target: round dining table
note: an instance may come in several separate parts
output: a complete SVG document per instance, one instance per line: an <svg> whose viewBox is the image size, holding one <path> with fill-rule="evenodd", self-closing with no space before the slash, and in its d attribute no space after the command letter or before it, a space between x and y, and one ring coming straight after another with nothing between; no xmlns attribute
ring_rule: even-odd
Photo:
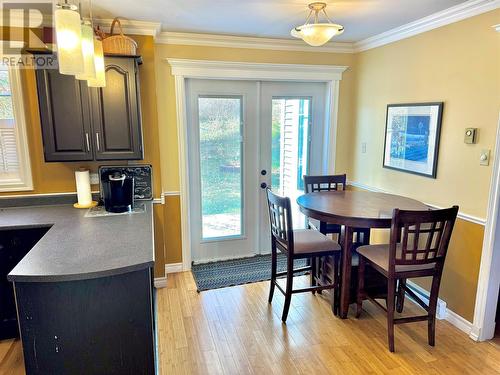
<svg viewBox="0 0 500 375"><path fill-rule="evenodd" d="M419 201L401 196L377 192L344 190L346 191L324 191L305 194L298 197L297 202L302 213L309 217L323 222L340 225L344 227L340 241L342 246L341 278L340 293L340 308L339 317L346 319L350 301L350 291L353 233L355 229L390 228L394 208L409 210L429 210L428 206Z"/></svg>

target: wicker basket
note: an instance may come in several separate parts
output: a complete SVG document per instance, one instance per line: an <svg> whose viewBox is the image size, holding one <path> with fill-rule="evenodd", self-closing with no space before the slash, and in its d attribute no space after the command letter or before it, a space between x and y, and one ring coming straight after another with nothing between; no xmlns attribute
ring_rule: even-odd
<svg viewBox="0 0 500 375"><path fill-rule="evenodd" d="M137 51L137 45L136 41L129 37L124 35L120 21L117 17L112 22L109 36L103 39L103 50L105 54L130 55L136 55ZM118 24L120 30L120 34L114 35L114 28L115 24Z"/></svg>

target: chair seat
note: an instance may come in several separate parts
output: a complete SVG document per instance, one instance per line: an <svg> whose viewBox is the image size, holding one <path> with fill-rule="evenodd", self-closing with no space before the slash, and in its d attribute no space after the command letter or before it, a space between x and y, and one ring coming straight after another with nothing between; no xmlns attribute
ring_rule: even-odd
<svg viewBox="0 0 500 375"><path fill-rule="evenodd" d="M389 271L389 244L382 244L380 245L368 245L359 247L357 251L360 255L367 259L387 272ZM429 264L407 265L396 265L395 270L397 272L417 271L424 270L430 270L435 267L435 263L427 263ZM398 259L401 257L401 250L399 245L396 250Z"/></svg>
<svg viewBox="0 0 500 375"><path fill-rule="evenodd" d="M294 230L294 252L296 255L300 255L320 253L337 252L341 250L340 245L326 236L315 230L309 229L302 229L298 230Z"/></svg>

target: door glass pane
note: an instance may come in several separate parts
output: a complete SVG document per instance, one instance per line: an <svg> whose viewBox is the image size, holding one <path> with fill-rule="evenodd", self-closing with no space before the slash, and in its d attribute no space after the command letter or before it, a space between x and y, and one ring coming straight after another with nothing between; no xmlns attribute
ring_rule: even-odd
<svg viewBox="0 0 500 375"><path fill-rule="evenodd" d="M311 99L307 98L273 98L272 103L272 173L271 177L273 190L283 195L294 197L299 192L303 191L303 180L302 176L307 173L309 146L308 138L309 134L310 109Z"/></svg>
<svg viewBox="0 0 500 375"><path fill-rule="evenodd" d="M242 199L243 195L242 178L242 97L198 97L199 120L200 158L201 186L202 229L202 239L242 236Z"/></svg>

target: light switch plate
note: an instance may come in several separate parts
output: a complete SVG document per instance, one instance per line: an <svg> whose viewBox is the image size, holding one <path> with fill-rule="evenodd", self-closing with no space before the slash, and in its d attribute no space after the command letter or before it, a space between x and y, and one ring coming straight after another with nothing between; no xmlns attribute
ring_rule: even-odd
<svg viewBox="0 0 500 375"><path fill-rule="evenodd" d="M477 128L466 128L465 131L464 139L464 143L468 144L472 144L476 143L476 140Z"/></svg>
<svg viewBox="0 0 500 375"><path fill-rule="evenodd" d="M366 149L367 145L366 142L362 142L361 147L361 151L362 153L366 153Z"/></svg>
<svg viewBox="0 0 500 375"><path fill-rule="evenodd" d="M484 149L481 151L480 158L480 165L484 166L488 166L490 161L490 150L488 149Z"/></svg>

